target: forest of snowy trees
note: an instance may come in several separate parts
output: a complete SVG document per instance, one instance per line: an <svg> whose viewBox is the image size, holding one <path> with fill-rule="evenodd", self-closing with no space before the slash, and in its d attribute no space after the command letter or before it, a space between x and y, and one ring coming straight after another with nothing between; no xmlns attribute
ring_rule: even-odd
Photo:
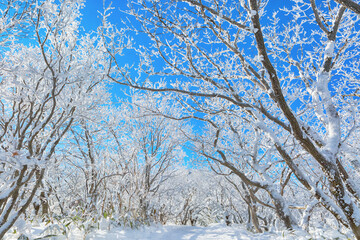
<svg viewBox="0 0 360 240"><path fill-rule="evenodd" d="M12 234L23 234L24 226L43 223L49 228L57 228L55 235L65 235L69 229L79 228L84 235L105 224L108 230L115 227L136 228L153 224L167 224L205 226L215 223L244 226L249 232L260 233L278 230L310 230L322 227L350 234L355 239L360 239L360 7L358 0L294 0L286 2L279 10L272 7L273 0L128 0L127 9L115 9L108 0L101 3L100 24L91 32L85 32L81 20L81 10L89 3L82 0L0 0L0 240Z"/></svg>

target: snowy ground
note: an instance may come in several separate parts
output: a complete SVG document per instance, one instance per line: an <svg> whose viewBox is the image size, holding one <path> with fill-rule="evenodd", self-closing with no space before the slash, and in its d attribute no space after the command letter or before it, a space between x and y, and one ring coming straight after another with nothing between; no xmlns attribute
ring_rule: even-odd
<svg viewBox="0 0 360 240"><path fill-rule="evenodd" d="M103 239L144 239L169 240L173 239L190 240L220 240L218 239L227 240L242 239L246 240L259 239L274 239L269 236L264 235L260 236L256 236L245 231L237 228L224 227L219 225L214 225L209 227L174 226L167 226L152 228L148 228L137 230L129 230L125 231L120 229L115 229L110 232L99 231L95 233L88 236L88 240Z"/></svg>
<svg viewBox="0 0 360 240"><path fill-rule="evenodd" d="M343 235L336 231L330 230L325 231L318 229L310 235L303 231L287 232L278 232L255 234L248 231L241 226L236 226L228 227L222 224L215 224L208 227L177 226L175 225L157 226L145 227L138 229L132 229L114 228L109 231L97 229L85 235L81 230L73 230L68 233L67 236L49 237L44 237L44 227L32 227L27 235L29 239L56 240L63 240L67 239L72 240L126 240L277 240L292 239L296 240L335 239L351 239L351 237ZM4 238L7 240L13 240L18 239L19 234L9 234Z"/></svg>

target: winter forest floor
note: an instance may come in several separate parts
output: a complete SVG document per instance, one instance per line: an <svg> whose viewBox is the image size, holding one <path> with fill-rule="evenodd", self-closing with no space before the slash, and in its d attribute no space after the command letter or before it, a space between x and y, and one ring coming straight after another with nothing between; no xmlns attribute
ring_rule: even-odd
<svg viewBox="0 0 360 240"><path fill-rule="evenodd" d="M269 240L292 239L296 240L335 239L352 239L350 235L346 235L334 230L325 230L320 228L310 231L312 233L309 234L303 231L296 231L292 232L282 231L277 232L275 231L257 234L249 232L243 227L238 225L232 226L226 226L223 224L213 224L207 227L191 226L165 225L165 226L158 225L147 227L142 227L138 229L122 228L114 228L110 230L99 229L95 229L86 234L78 229L73 229L68 232L67 235L57 236L51 236L48 230L46 235L43 234L47 231L45 226L28 226L26 236L34 240L63 240L67 239L72 240L82 239L91 240L175 240ZM7 240L12 240L19 239L20 233L7 234L5 238Z"/></svg>

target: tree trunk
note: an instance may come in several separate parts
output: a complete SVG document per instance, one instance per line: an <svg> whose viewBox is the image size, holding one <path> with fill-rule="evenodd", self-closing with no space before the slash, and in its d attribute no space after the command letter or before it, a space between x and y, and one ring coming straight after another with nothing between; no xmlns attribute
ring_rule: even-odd
<svg viewBox="0 0 360 240"><path fill-rule="evenodd" d="M24 185L19 182L16 183L19 185L17 189L11 196L8 197L12 198L7 201L12 201L12 204L10 204L10 209L4 209L8 211L6 213L2 212L1 214L0 233L0 239L4 239L3 238L6 233L13 225L19 217L20 215L24 213L27 208L31 203L32 202L36 192L39 188L43 177L44 175L45 169L40 169L42 170L37 169L36 172L36 181L34 186L31 191L30 195L27 199L24 203L24 204L20 206L19 210L13 210L14 206L14 205L19 199L21 187L22 185ZM22 170L27 169L27 166L24 166ZM15 212L13 213L11 215L11 212ZM21 175L20 173L19 178Z"/></svg>

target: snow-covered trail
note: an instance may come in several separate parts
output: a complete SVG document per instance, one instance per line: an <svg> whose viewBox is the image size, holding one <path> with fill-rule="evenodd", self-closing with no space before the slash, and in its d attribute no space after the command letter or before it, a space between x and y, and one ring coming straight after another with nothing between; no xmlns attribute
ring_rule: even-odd
<svg viewBox="0 0 360 240"><path fill-rule="evenodd" d="M166 226L155 228L149 228L137 230L132 230L114 229L109 232L107 231L98 231L94 233L88 235L87 239L90 240L106 239L107 240L114 239L118 239L125 240L123 239L152 240L154 239L159 240L221 240L238 240L267 239L273 239L274 236L268 238L264 235L256 236L247 232L243 230L229 227L225 227L214 225L215 226L205 227L177 226Z"/></svg>
<svg viewBox="0 0 360 240"><path fill-rule="evenodd" d="M79 230L78 228L67 231L67 236L61 234L56 236L45 236L44 233L45 226L29 226L28 231L26 235L31 239L54 240L300 240L317 239L321 240L328 239L334 239L345 240L352 239L350 234L344 235L335 230L318 228L311 231L311 235L301 230L292 232L284 231L270 232L258 234L252 233L246 230L244 226L239 225L227 226L224 224L213 224L207 227L191 226L167 225L163 226L159 225L155 225L148 227L142 227L138 229L122 228L113 228L110 230L106 230L106 228L94 229L85 236L84 231ZM17 240L19 236L19 233L15 234L8 233L5 237L6 240Z"/></svg>
<svg viewBox="0 0 360 240"><path fill-rule="evenodd" d="M233 227L228 227L222 224L215 224L207 227L179 226L173 225L147 227L145 228L135 230L131 229L126 230L118 228L115 228L110 231L105 231L99 230L88 235L86 239L89 240L278 240L291 239L295 240L322 239L349 239L343 235L341 235L337 232L327 231L319 231L311 236L301 230L294 233L284 232L254 234L250 232L238 225Z"/></svg>

